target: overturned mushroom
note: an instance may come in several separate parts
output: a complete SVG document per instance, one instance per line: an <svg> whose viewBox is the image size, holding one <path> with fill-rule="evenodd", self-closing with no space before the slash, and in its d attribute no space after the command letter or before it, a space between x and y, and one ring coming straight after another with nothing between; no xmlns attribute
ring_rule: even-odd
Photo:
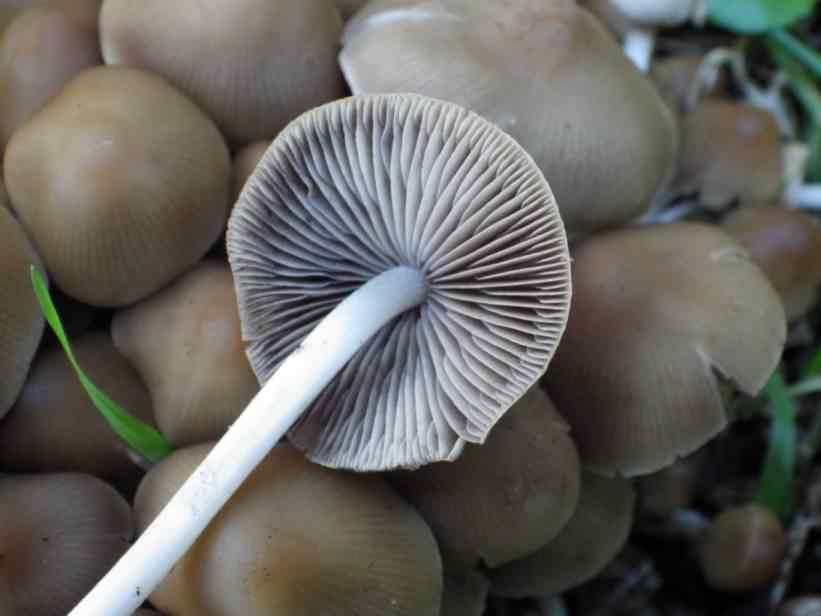
<svg viewBox="0 0 821 616"><path fill-rule="evenodd" d="M91 476L72 473L35 475L0 474L0 609L0 616L45 615L65 614L126 549L133 532L131 512L127 502L112 487Z"/></svg>
<svg viewBox="0 0 821 616"><path fill-rule="evenodd" d="M179 616L218 614L242 616L346 614L365 616L438 616L442 583L442 566L434 537L419 515L379 477L336 472L310 463L291 446L284 444L275 447L243 484L150 599L160 609ZM202 445L177 451L148 474L137 492L135 507L138 528L144 529L207 453L211 445Z"/></svg>
<svg viewBox="0 0 821 616"><path fill-rule="evenodd" d="M422 3L411 0L376 0L368 3L345 27L340 63L353 92L415 92L459 103L484 116L512 135L535 159L555 193L564 222L570 232L583 232L623 223L639 216L647 207L673 168L677 137L675 120L649 81L625 59L612 38L590 14L571 0L517 0L513 2L466 2L462 0L434 0Z"/></svg>
<svg viewBox="0 0 821 616"><path fill-rule="evenodd" d="M719 389L719 378L729 381L743 393L753 395L763 387L779 361L786 337L785 313L775 290L737 242L717 228L696 224L649 225L598 235L578 245L574 252L574 299L568 329L546 376L549 394L570 424L584 464L601 473L635 475L653 472L700 447L728 423Z"/></svg>
<svg viewBox="0 0 821 616"><path fill-rule="evenodd" d="M626 542L631 528L634 510L635 496L630 482L621 478L604 478L588 472L582 475L579 504L569 521L554 539L533 554L488 571L492 593L506 597L521 597L563 592L581 584L597 575L616 555Z"/></svg>
<svg viewBox="0 0 821 616"><path fill-rule="evenodd" d="M230 165L227 146L212 122L195 106L161 78L133 69L107 66L88 69L77 76L14 134L7 148L3 164L8 192L16 212L37 246L54 281L66 293L91 305L118 306L132 303L158 290L201 258L222 231L226 219Z"/></svg>
<svg viewBox="0 0 821 616"><path fill-rule="evenodd" d="M467 443L482 443L493 426L544 372L565 327L570 294L567 240L549 186L531 159L513 139L481 118L456 105L414 95L379 95L349 98L308 112L278 135L245 188L228 224L228 247L251 364L264 387L126 555L72 613L76 616L133 610L134 588L153 589L238 487L287 430L293 443L323 464L363 470L409 467L458 457Z"/></svg>

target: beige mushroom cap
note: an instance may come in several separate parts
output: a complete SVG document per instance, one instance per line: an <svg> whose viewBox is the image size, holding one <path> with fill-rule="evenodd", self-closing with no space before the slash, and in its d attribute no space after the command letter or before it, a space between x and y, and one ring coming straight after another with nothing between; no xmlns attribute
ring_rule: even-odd
<svg viewBox="0 0 821 616"><path fill-rule="evenodd" d="M40 266L40 259L21 226L8 209L4 201L0 201L0 351L0 419L8 412L22 388L42 335L44 327L44 318L35 298L30 281L30 265Z"/></svg>
<svg viewBox="0 0 821 616"><path fill-rule="evenodd" d="M100 22L103 55L107 63L138 66L167 78L208 113L232 142L241 143L273 137L286 123L306 110L344 95L344 83L336 60L342 24L339 13L331 0L235 0L213 3L204 8L198 0L145 0L135 3L130 0L104 0Z"/></svg>
<svg viewBox="0 0 821 616"><path fill-rule="evenodd" d="M641 215L672 170L677 140L675 120L649 81L629 61L600 23L572 0L516 0L512 2L479 2L471 0L376 0L367 4L346 26L339 62L353 92L414 92L458 103L484 116L510 134L533 156L555 193L564 222L572 233L621 224Z"/></svg>
<svg viewBox="0 0 821 616"><path fill-rule="evenodd" d="M654 472L702 445L727 425L718 383L718 374L746 394L755 394L763 387L779 361L786 337L785 312L774 289L739 244L719 229L705 225L681 223L628 229L595 236L577 246L574 252L574 294L568 328L545 378L549 392L561 413L568 419L584 465L598 472L634 475Z"/></svg>
<svg viewBox="0 0 821 616"><path fill-rule="evenodd" d="M226 221L230 163L226 144L214 125L202 112L161 78L133 69L107 66L88 69L76 77L15 133L6 150L4 169L9 195L16 211L37 245L56 284L68 294L91 305L118 306L132 303L154 292L188 269L207 251L220 234Z"/></svg>
<svg viewBox="0 0 821 616"><path fill-rule="evenodd" d="M130 457L126 447L98 411L79 382L62 349L56 346L46 350L36 358L21 394L8 416L0 424L0 468L13 472L80 471L95 475L125 487L136 487L137 479L142 473ZM147 390L134 371L115 349L107 333L93 332L72 339L73 351L83 369L101 389L133 415L146 422L153 423L151 403Z"/></svg>
<svg viewBox="0 0 821 616"><path fill-rule="evenodd" d="M148 387L154 406L154 413L161 432L175 445L182 446L218 439L244 409L260 388L249 364L241 337L239 316L231 271L226 263L207 258L173 284L148 299L115 314L111 328L114 345L130 361Z"/></svg>
<svg viewBox="0 0 821 616"><path fill-rule="evenodd" d="M580 474L578 456L565 423L546 396L538 387L534 387L503 417L482 446L469 446L458 460L429 465L414 471L400 471L391 475L391 482L419 511L434 531L444 556L455 563L474 566L480 563L495 567L533 552L556 535L573 513L579 497Z"/></svg>
<svg viewBox="0 0 821 616"><path fill-rule="evenodd" d="M270 141L255 141L239 149L232 160L231 185L231 204L233 205L237 200L245 184L271 143Z"/></svg>
<svg viewBox="0 0 821 616"><path fill-rule="evenodd" d="M722 99L705 99L694 109L681 117L681 148L676 175L671 188L675 193L698 192L700 202L704 207L717 210L730 205L737 200L743 205L772 200L777 196L781 186L783 166L779 129L771 113L746 104Z"/></svg>
<svg viewBox="0 0 821 616"><path fill-rule="evenodd" d="M800 210L777 206L738 209L725 220L722 227L750 252L751 258L765 274L778 292L784 304L788 320L797 319L813 306L817 299L821 278L821 227L815 218Z"/></svg>
<svg viewBox="0 0 821 616"><path fill-rule="evenodd" d="M579 503L574 514L555 538L533 554L487 572L491 582L491 592L500 596L516 598L562 592L579 585L594 577L613 559L626 542L632 525L635 501L635 495L630 482L622 478L604 478L585 471L582 477Z"/></svg>
<svg viewBox="0 0 821 616"><path fill-rule="evenodd" d="M127 549L133 534L131 511L126 500L111 487L92 476L71 473L16 475L0 474L0 598L0 616L45 615L67 614L108 570Z"/></svg>
<svg viewBox="0 0 821 616"><path fill-rule="evenodd" d="M178 616L199 616L203 614L234 614L242 616L352 614L363 616L438 616L442 589L442 565L434 537L419 515L378 477L330 470L307 462L299 452L285 444L275 447L233 496L150 598L159 609ZM151 471L140 486L134 503L138 527L143 530L208 452L209 444L176 451Z"/></svg>

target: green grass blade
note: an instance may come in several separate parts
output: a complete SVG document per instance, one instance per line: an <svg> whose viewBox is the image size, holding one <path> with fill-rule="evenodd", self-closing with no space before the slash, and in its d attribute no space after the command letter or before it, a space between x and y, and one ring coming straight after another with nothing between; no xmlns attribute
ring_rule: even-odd
<svg viewBox="0 0 821 616"><path fill-rule="evenodd" d="M777 65L783 70L787 77L789 85L803 106L814 122L821 122L821 94L812 77L806 69L785 49L783 45L773 38L768 37L767 45Z"/></svg>
<svg viewBox="0 0 821 616"><path fill-rule="evenodd" d="M780 372L776 372L767 384L766 391L770 402L771 422L767 453L754 501L771 510L784 521L791 513L793 508L795 471L797 452L797 432L794 405Z"/></svg>
<svg viewBox="0 0 821 616"><path fill-rule="evenodd" d="M801 381L817 376L821 376L821 348L819 346L802 367L801 372Z"/></svg>
<svg viewBox="0 0 821 616"><path fill-rule="evenodd" d="M79 366L50 295L45 280L36 267L32 265L31 270L32 285L40 307L49 325L54 332L64 351L80 382L94 404L116 434L131 448L153 464L168 455L173 449L172 445L156 430L130 414L95 385Z"/></svg>
<svg viewBox="0 0 821 616"><path fill-rule="evenodd" d="M821 54L790 33L782 29L778 29L768 33L768 38L775 41L793 56L797 59L817 78L821 78Z"/></svg>

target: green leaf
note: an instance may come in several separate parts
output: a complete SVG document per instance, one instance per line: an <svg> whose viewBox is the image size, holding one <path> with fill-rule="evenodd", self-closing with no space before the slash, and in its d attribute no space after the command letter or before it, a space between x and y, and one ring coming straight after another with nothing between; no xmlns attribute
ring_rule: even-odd
<svg viewBox="0 0 821 616"><path fill-rule="evenodd" d="M816 51L785 30L778 29L771 32L767 35L770 40L776 42L798 60L812 73L818 78L821 78L821 55Z"/></svg>
<svg viewBox="0 0 821 616"><path fill-rule="evenodd" d="M797 453L797 432L794 406L780 372L776 372L767 384L766 390L770 403L771 425L766 456L756 495L754 501L770 509L784 521L793 510L795 469Z"/></svg>
<svg viewBox="0 0 821 616"><path fill-rule="evenodd" d="M707 13L710 21L719 26L738 33L749 34L763 33L774 29L786 27L799 19L808 15L814 6L815 0L707 0Z"/></svg>
<svg viewBox="0 0 821 616"><path fill-rule="evenodd" d="M819 347L810 357L802 367L801 372L801 381L814 377L821 376L821 347Z"/></svg>
<svg viewBox="0 0 821 616"><path fill-rule="evenodd" d="M72 350L58 314L49 293L45 279L33 264L30 271L33 289L41 309L47 321L61 345L80 382L94 404L118 436L131 448L150 462L155 463L167 456L173 449L172 445L155 429L131 415L95 385L80 367Z"/></svg>

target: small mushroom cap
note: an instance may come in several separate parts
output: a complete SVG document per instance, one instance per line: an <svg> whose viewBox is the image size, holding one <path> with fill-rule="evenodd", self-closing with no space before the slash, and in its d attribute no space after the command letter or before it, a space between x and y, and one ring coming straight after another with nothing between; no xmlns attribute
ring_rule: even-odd
<svg viewBox="0 0 821 616"><path fill-rule="evenodd" d="M491 584L491 592L497 595L514 598L563 592L593 578L613 559L626 542L632 525L635 501L635 494L630 482L622 478L604 478L585 471L582 476L579 503L573 515L556 537L533 554L487 571Z"/></svg>
<svg viewBox="0 0 821 616"><path fill-rule="evenodd" d="M435 540L420 516L379 477L336 472L307 462L300 453L285 443L275 447L237 491L150 598L160 610L180 616L211 614L314 616L322 614L355 614L363 616L439 616L443 569ZM148 473L136 494L135 506L138 528L144 529L207 453L211 445L202 445L176 451Z"/></svg>
<svg viewBox="0 0 821 616"><path fill-rule="evenodd" d="M495 567L531 553L554 537L572 515L579 498L580 473L578 456L565 423L540 388L532 388L501 420L484 445L468 447L457 461L430 465L415 471L401 471L391 475L391 482L420 512L433 530L444 556L456 563L474 567L480 563Z"/></svg>
<svg viewBox="0 0 821 616"><path fill-rule="evenodd" d="M780 206L739 209L724 220L723 228L750 252L751 258L765 274L778 292L784 304L788 320L795 320L812 307L816 300L821 279L821 227L815 218L799 210Z"/></svg>
<svg viewBox="0 0 821 616"><path fill-rule="evenodd" d="M249 365L240 333L240 325L233 279L228 265L221 261L208 259L203 261L173 284L148 299L115 314L111 328L115 346L135 367L150 391L157 423L162 433L175 445L183 446L217 439L239 415L260 388Z"/></svg>
<svg viewBox="0 0 821 616"><path fill-rule="evenodd" d="M640 227L597 235L579 244L574 251L574 297L568 328L545 379L550 395L569 422L584 465L600 473L645 474L656 471L698 448L727 425L717 375L735 385L741 391L752 396L764 386L780 359L786 337L786 320L778 295L742 247L720 229L700 224L681 223Z"/></svg>
<svg viewBox="0 0 821 616"><path fill-rule="evenodd" d="M44 105L47 100L59 92L70 79L83 70L102 62L96 25L90 26L67 9L52 2L51 5L37 6L19 12L0 35L0 144L6 144L13 133L23 122Z"/></svg>
<svg viewBox="0 0 821 616"><path fill-rule="evenodd" d="M43 333L44 320L31 287L30 276L30 265L41 267L39 258L23 229L7 207L5 201L0 200L0 419L8 412L21 390Z"/></svg>
<svg viewBox="0 0 821 616"><path fill-rule="evenodd" d="M95 475L125 487L135 487L141 472L133 462L126 447L98 411L81 385L61 348L55 346L46 350L36 358L22 392L8 416L0 424L0 468L13 472L80 471ZM153 424L151 402L147 390L134 371L114 347L108 333L94 332L72 339L73 351L80 365L99 387L137 418Z"/></svg>
<svg viewBox="0 0 821 616"><path fill-rule="evenodd" d="M649 26L663 26L668 27L679 26L692 19L698 17L703 8L705 0L608 0L614 7L627 17L638 24Z"/></svg>
<svg viewBox="0 0 821 616"><path fill-rule="evenodd" d="M386 470L457 458L466 443L481 443L504 412L543 374L562 333L570 303L569 262L565 232L549 187L529 155L500 129L461 107L421 96L397 94L354 97L318 108L296 120L278 136L244 189L228 223L227 248L237 290L243 332L251 364L260 382L265 382L317 323L350 293L381 272L400 265L421 269L429 286L425 302L392 321L366 343L289 432L291 442L321 464L359 470Z"/></svg>
<svg viewBox="0 0 821 616"><path fill-rule="evenodd" d="M777 517L767 509L759 505L750 504L725 511L715 518L707 530L700 545L699 553L701 568L706 581L713 588L724 591L747 591L759 588L773 580L778 573L787 545L784 531Z"/></svg>
<svg viewBox="0 0 821 616"><path fill-rule="evenodd" d="M676 149L676 122L649 81L632 65L600 23L572 0L518 0L507 2L480 2L472 0L372 0L345 27L340 63L353 92L414 92L458 103L489 119L515 138L535 159L554 191L565 223L571 233L618 225L641 215L673 169Z"/></svg>
<svg viewBox="0 0 821 616"><path fill-rule="evenodd" d="M56 284L68 294L91 305L118 306L130 304L154 292L188 269L209 249L223 229L227 213L230 165L227 147L215 126L198 108L161 78L134 69L104 66L86 70L70 81L65 88L16 132L7 146L4 168L8 192L17 213L37 245Z"/></svg>
<svg viewBox="0 0 821 616"><path fill-rule="evenodd" d="M232 142L241 143L271 138L289 121L304 111L344 95L344 83L336 60L343 21L331 0L236 0L211 4L206 11L198 0L145 0L135 3L130 0L105 0L100 19L103 55L107 63L138 66L166 78L204 109Z"/></svg>
<svg viewBox="0 0 821 616"><path fill-rule="evenodd" d="M737 200L743 205L771 200L776 197L781 186L783 166L779 129L771 113L746 104L720 99L704 99L695 109L681 117L681 148L676 175L672 185L673 192L698 192L700 202L705 208L722 209Z"/></svg>
<svg viewBox="0 0 821 616"><path fill-rule="evenodd" d="M67 614L125 552L133 534L131 511L126 501L112 487L91 476L73 473L18 475L0 474L0 607L0 616L45 615Z"/></svg>

